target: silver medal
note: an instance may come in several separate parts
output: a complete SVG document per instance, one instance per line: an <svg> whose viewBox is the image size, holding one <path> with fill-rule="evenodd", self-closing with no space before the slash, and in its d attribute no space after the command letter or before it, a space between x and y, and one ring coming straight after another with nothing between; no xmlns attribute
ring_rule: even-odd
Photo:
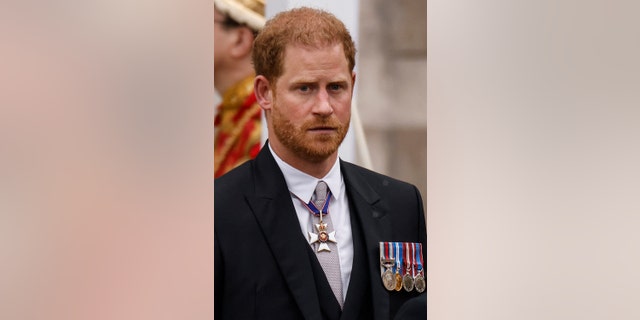
<svg viewBox="0 0 640 320"><path fill-rule="evenodd" d="M415 278L415 282L414 280L415 285L415 289L420 293L421 293L425 290L426 286L425 280L421 273L419 273Z"/></svg>

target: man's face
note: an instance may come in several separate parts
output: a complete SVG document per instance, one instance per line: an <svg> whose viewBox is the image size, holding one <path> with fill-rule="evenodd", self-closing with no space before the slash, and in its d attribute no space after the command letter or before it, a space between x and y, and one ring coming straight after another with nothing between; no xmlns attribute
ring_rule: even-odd
<svg viewBox="0 0 640 320"><path fill-rule="evenodd" d="M351 101L355 76L349 69L341 44L320 47L319 48L290 45L286 47L283 66L283 72L276 82L270 118L275 141L284 147L298 159L311 162L319 162L336 153L348 130L350 118Z"/></svg>

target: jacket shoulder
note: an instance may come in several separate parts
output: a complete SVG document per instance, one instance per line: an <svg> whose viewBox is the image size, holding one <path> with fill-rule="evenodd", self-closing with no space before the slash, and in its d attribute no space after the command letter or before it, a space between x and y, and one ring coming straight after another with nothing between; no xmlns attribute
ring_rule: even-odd
<svg viewBox="0 0 640 320"><path fill-rule="evenodd" d="M223 197L229 197L239 192L245 192L253 185L251 184L252 178L252 168L254 160L249 160L216 179L214 181L214 198Z"/></svg>
<svg viewBox="0 0 640 320"><path fill-rule="evenodd" d="M345 174L354 178L361 179L373 186L391 187L404 188L416 188L413 184L388 176L374 171L346 161L341 161L343 172L344 170Z"/></svg>

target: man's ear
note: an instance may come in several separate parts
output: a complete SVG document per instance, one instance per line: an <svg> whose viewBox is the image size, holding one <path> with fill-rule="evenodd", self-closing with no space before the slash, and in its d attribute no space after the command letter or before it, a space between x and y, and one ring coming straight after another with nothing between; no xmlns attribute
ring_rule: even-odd
<svg viewBox="0 0 640 320"><path fill-rule="evenodd" d="M233 41L230 52L233 57L239 58L243 58L251 54L252 47L254 39L254 34L252 30L246 27L238 27L235 31L235 38Z"/></svg>
<svg viewBox="0 0 640 320"><path fill-rule="evenodd" d="M273 105L273 89L268 79L261 75L257 75L254 81L254 90L258 104L266 111L271 109Z"/></svg>
<svg viewBox="0 0 640 320"><path fill-rule="evenodd" d="M352 94L355 87L356 77L356 73L354 72L352 72Z"/></svg>

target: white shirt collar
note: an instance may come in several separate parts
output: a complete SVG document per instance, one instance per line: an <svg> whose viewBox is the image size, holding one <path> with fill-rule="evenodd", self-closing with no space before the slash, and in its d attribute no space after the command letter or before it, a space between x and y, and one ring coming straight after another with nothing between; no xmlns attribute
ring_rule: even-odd
<svg viewBox="0 0 640 320"><path fill-rule="evenodd" d="M342 179L340 167L338 159L337 159L329 172L321 179L316 178L305 173L293 167L282 160L273 150L269 143L268 145L269 149L285 178L286 183L290 191L299 198L306 202L310 201L318 182L322 180L326 182L334 198L337 200L341 199L342 193Z"/></svg>

